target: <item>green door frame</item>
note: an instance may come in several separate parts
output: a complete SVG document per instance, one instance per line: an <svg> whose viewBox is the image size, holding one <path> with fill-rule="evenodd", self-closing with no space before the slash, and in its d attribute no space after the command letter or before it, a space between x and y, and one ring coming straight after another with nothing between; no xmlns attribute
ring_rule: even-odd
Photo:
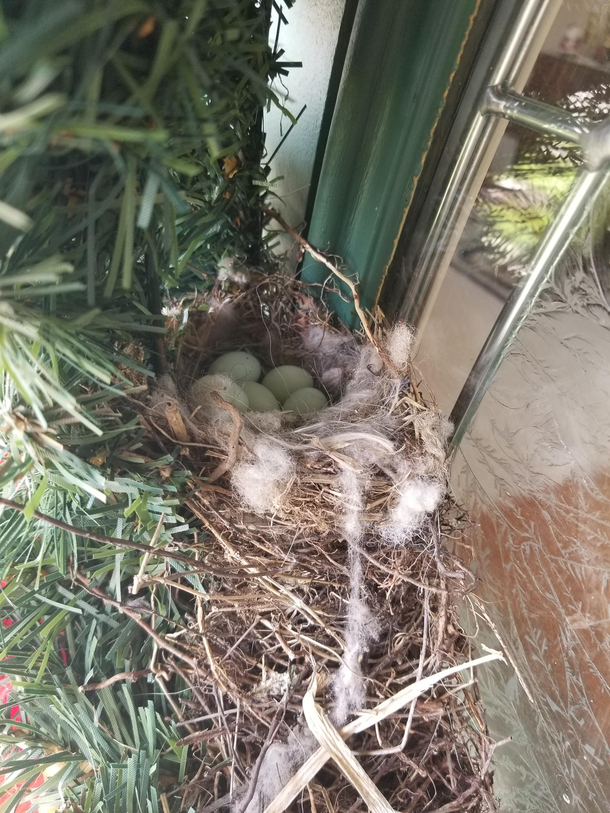
<svg viewBox="0 0 610 813"><path fill-rule="evenodd" d="M433 136L479 5L489 0L362 0L358 13L316 191L308 237L314 246L343 258L350 275L359 280L362 305L370 310L376 303ZM353 307L340 296L330 294L330 305L340 320L350 327L358 325ZM303 281L322 285L329 275L324 267L308 258L302 266Z"/></svg>

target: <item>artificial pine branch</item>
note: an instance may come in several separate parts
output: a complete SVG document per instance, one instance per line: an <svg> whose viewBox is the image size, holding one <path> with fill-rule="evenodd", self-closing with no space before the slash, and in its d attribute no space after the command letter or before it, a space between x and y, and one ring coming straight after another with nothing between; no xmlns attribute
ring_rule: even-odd
<svg viewBox="0 0 610 813"><path fill-rule="evenodd" d="M150 634L124 612L124 596L135 575L160 576L167 564L157 556L146 558L159 527L158 552L169 556L173 569L188 568L192 588L204 591L204 567L189 568L193 531L179 512L190 476L175 460L176 451L152 444L129 398L168 365L162 342L164 297L212 285L217 263L227 255L263 264L267 257L261 230L260 198L269 184L264 167L263 108L278 103L269 82L286 68L267 44L272 0L53 0L7 0L0 10L0 489L0 609L0 653L13 688L0 733L0 773L11 773L10 799L0 801L3 813L14 811L21 800L38 799L84 811L178 810L189 750L166 715L174 713L175 700L162 681L147 682L156 651L151 638L184 629L188 607L167 579L146 587L151 604ZM35 790L30 784L51 764L60 769ZM9 715L13 703L21 704L17 732ZM138 677L133 687L114 678L125 673ZM77 688L89 682L98 686L87 698ZM177 535L183 553L166 549ZM189 688L175 677L172 692Z"/></svg>

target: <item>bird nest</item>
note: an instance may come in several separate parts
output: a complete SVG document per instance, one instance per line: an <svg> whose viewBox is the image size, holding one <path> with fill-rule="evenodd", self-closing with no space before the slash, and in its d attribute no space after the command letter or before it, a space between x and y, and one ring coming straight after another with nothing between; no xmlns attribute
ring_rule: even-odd
<svg viewBox="0 0 610 813"><path fill-rule="evenodd" d="M292 278L260 276L238 285L218 282L210 294L179 305L168 318L170 330L166 351L173 374L162 376L146 407L145 421L164 443L175 442L193 479L187 505L199 524L197 543L200 573L185 573L184 564L163 577L193 603L190 624L178 634L182 662L165 651L165 666L192 687L191 700L181 706L173 700L187 743L193 744L202 761L184 803L202 811L229 809L245 813L282 810L335 811L377 810L445 812L493 808L489 767L491 748L473 674L474 665L499 656L495 652L473 660L472 641L460 630L455 601L474 586L470 572L442 544L459 524L459 514L447 496L445 462L447 427L441 415L420 398L410 357L413 333L402 323L389 330L380 325L365 338L331 326L323 309ZM329 407L304 417L280 412L242 414L219 398L216 414L201 416L188 402L188 387L222 351L247 348L266 368L294 362L308 369L329 397Z"/></svg>

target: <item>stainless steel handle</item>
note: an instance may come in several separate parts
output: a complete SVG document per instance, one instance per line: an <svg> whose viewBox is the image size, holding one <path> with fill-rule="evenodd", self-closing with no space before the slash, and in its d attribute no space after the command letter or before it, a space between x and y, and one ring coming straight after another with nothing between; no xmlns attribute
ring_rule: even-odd
<svg viewBox="0 0 610 813"><path fill-rule="evenodd" d="M511 342L598 196L610 175L610 117L600 124L590 124L562 109L524 96L520 92L562 0L525 0L518 18L499 57L482 97L425 243L411 285L411 292L404 315L421 329L433 299L433 292L438 290L453 255L486 171L504 130L501 122L510 121L578 146L583 152L584 165L554 220L546 230L535 249L523 282L512 291L485 343L454 406L451 417L455 428L451 445L458 446Z"/></svg>
<svg viewBox="0 0 610 813"><path fill-rule="evenodd" d="M555 218L546 231L537 246L530 262L528 273L521 285L512 291L482 349L455 404L451 417L454 427L452 446L458 445L478 407L491 380L508 350L512 340L523 323L554 269L610 176L610 167L607 163L603 168L593 171L582 169Z"/></svg>
<svg viewBox="0 0 610 813"><path fill-rule="evenodd" d="M451 417L454 424L453 447L458 445L475 413L492 378L507 352L514 337L526 318L553 271L602 190L610 175L610 118L599 124L587 124L564 110L523 96L513 91L492 86L487 89L482 110L484 115L497 116L582 147L585 163L554 220L547 228L536 247L523 282L512 291L482 349L454 406Z"/></svg>

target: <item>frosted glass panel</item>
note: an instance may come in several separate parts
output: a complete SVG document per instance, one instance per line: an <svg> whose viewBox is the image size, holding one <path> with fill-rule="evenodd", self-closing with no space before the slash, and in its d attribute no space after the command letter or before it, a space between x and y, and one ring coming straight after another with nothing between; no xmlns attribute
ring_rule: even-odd
<svg viewBox="0 0 610 813"><path fill-rule="evenodd" d="M450 478L457 499L467 508L471 521L458 550L481 579L475 595L463 606L466 627L495 647L500 639L511 662L492 666L479 675L490 731L497 740L513 737L496 752L495 788L503 811L608 813L610 803L610 190L604 191L587 226L577 234L562 265L510 347L454 457ZM449 413L471 368L511 289L526 275L533 248L566 195L582 159L576 149L514 125L509 125L474 205L459 244L422 329L418 362L440 406ZM564 3L524 92L595 121L610 113L610 5L591 0Z"/></svg>
<svg viewBox="0 0 610 813"><path fill-rule="evenodd" d="M481 675L492 734L499 738L512 735L515 741L498 751L497 789L506 810L546 812L562 810L608 811L610 807L610 324L604 289L610 276L597 277L589 261L574 258L521 332L494 379L453 462L452 481L457 497L467 505L473 524L463 551L481 580L477 593L516 665Z"/></svg>

